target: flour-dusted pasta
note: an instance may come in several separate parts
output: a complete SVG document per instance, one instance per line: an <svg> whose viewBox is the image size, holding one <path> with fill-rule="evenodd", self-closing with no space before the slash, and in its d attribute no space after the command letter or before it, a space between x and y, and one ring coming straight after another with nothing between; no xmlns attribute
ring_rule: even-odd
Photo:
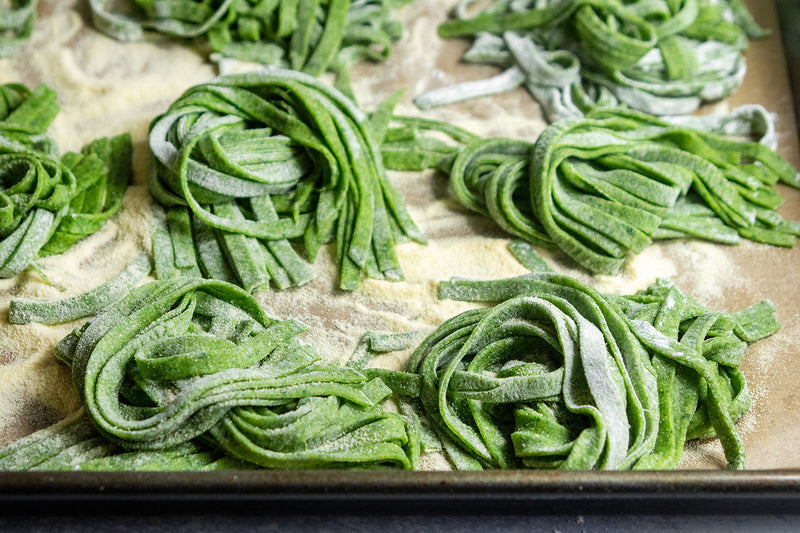
<svg viewBox="0 0 800 533"><path fill-rule="evenodd" d="M461 0L455 10L456 18L445 22L438 28L441 37L474 37L473 45L464 55L464 61L496 65L506 70L501 74L488 80L469 82L419 95L415 101L420 108L428 108L482 95L493 94L523 86L536 98L551 121L580 115L596 106L623 105L654 114L671 115L690 113L704 102L718 100L730 94L743 80L746 68L743 53L749 39L766 35L740 1L687 0L671 2L636 1L632 2L563 0L532 2L501 0L491 2L475 16L470 16L469 9L474 0Z"/></svg>
<svg viewBox="0 0 800 533"><path fill-rule="evenodd" d="M104 222L118 210L131 175L131 140L128 134L94 140L79 153L69 153L61 158L54 140L48 136L47 130L59 111L54 91L42 84L32 91L20 84L6 84L2 86L2 107L0 111L0 227L0 277L8 278L20 273L39 257L62 253L80 239L98 230Z"/></svg>
<svg viewBox="0 0 800 533"><path fill-rule="evenodd" d="M381 403L392 391L379 379L370 379L354 369L318 363L320 356L296 337L307 328L295 320L271 320L248 293L231 284L181 276L171 280L151 282L134 289L60 342L55 353L71 367L73 382L83 401L85 414L76 414L67 422L27 437L0 451L0 469L149 469L157 468L186 469L255 466L274 468L411 467L405 418L385 410Z"/></svg>
<svg viewBox="0 0 800 533"><path fill-rule="evenodd" d="M407 397L435 431L453 466L459 469L510 468L609 469L668 469L677 467L687 439L718 435L731 468L744 468L744 445L733 423L751 406L744 378L738 368L748 342L770 336L779 329L772 306L766 301L738 313L728 314L712 311L664 280L632 296L605 295L571 277L553 273L533 273L522 277L489 281L455 280L439 284L439 296L446 299L488 302L493 306L466 311L446 321L418 346L402 372L370 371L390 384L398 394Z"/></svg>
<svg viewBox="0 0 800 533"><path fill-rule="evenodd" d="M151 195L167 208L167 224L176 266L196 265L190 219L195 218L219 232L219 243L237 280L251 290L265 286L273 279L280 288L309 281L307 269L287 240L301 237L311 262L322 245L335 239L341 277L340 288L353 290L363 274L376 278L402 279L402 271L393 248L403 239L426 240L407 212L402 199L386 177L380 151L381 129L345 95L315 78L299 72L280 69L221 77L189 90L151 124L150 143L155 165L150 182ZM154 253L171 251L157 246Z"/></svg>
<svg viewBox="0 0 800 533"><path fill-rule="evenodd" d="M337 86L350 94L349 70L352 65L362 60L383 61L389 57L392 45L402 36L402 24L393 18L396 11L410 0L281 0L273 2L219 0L198 2L189 0L167 1L128 0L122 4L129 11L108 9L108 0L90 0L95 28L121 41L140 40L144 30L151 30L188 39L204 37L214 52L224 57L296 70L315 76L331 71L337 75ZM130 11L138 13L138 17L131 17Z"/></svg>
<svg viewBox="0 0 800 533"><path fill-rule="evenodd" d="M736 139L766 134L755 109L734 112L726 119L667 120L636 111L617 108L598 108L579 118L564 119L549 126L535 141L502 138L476 139L462 135L452 136L449 144L430 136L446 130L432 125L417 127L415 135L386 149L391 152L420 152L431 156L428 164L449 173L454 196L467 208L490 217L506 231L537 246L560 249L592 273L615 274L630 253L639 253L656 239L693 237L726 244L738 244L740 237L777 246L792 247L800 230L800 223L783 219L775 210L784 202L775 186L779 182L796 188L800 187L798 171L764 144ZM431 151L431 142L441 147Z"/></svg>

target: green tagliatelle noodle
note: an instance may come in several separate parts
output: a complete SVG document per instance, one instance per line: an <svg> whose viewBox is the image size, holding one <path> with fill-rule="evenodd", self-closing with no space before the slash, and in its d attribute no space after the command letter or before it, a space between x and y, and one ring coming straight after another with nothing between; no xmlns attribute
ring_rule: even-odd
<svg viewBox="0 0 800 533"><path fill-rule="evenodd" d="M214 51L226 57L296 70L315 76L330 70L337 75L337 85L349 93L349 69L353 64L363 60L382 61L388 58L392 44L401 37L402 25L392 18L394 11L411 0L277 0L273 1L251 0L126 0L119 12L107 8L108 0L90 0L94 24L97 29L119 40L130 41L141 39L145 29L185 38L205 37Z"/></svg>
<svg viewBox="0 0 800 533"><path fill-rule="evenodd" d="M43 85L32 91L20 84L7 84L0 87L0 277L5 278L18 274L38 257L63 252L80 239L96 231L119 207L131 173L131 142L128 134L96 140L85 147L81 153L69 153L59 158L55 143L47 134L48 127L59 111L55 92Z"/></svg>
<svg viewBox="0 0 800 533"><path fill-rule="evenodd" d="M237 287L223 282L181 277L166 281L156 281L135 289L58 343L56 355L71 366L73 380L85 405L82 411L58 425L33 434L0 451L0 469L85 469L92 470L268 468L410 467L405 418L385 411L380 403L392 392L380 379L369 379L358 371L340 366L319 365L319 355L296 338L306 327L292 320L282 321L268 318L249 294Z"/></svg>
<svg viewBox="0 0 800 533"><path fill-rule="evenodd" d="M800 230L800 223L783 219L776 211L783 201L774 184L780 182L798 189L800 178L793 167L764 144L738 140L733 137L772 136L763 108L746 106L724 117L663 120L640 112L613 108L592 110L585 117L561 120L548 127L535 142L501 138L479 139L460 134L450 134L451 142L431 138L438 129L435 123L411 124L414 134L383 146L390 163L395 156L419 148L432 156L418 166L435 166L449 173L454 194L465 207L493 218L504 230L537 246L557 247L592 272L614 274L629 253L638 253L655 239L696 238L734 245L742 238L778 246L792 247Z"/></svg>
<svg viewBox="0 0 800 533"><path fill-rule="evenodd" d="M46 324L62 323L97 314L103 309L128 294L152 269L150 257L144 252L140 252L136 257L124 270L108 281L97 287L79 295L58 300L34 299L22 299L14 298L10 301L9 310L9 323L14 324L27 324L32 322Z"/></svg>
<svg viewBox="0 0 800 533"><path fill-rule="evenodd" d="M393 247L408 238L424 243L425 238L408 215L402 198L386 177L380 149L388 110L383 108L369 117L339 91L308 75L293 71L276 70L221 77L190 89L150 125L150 145L155 163L150 182L151 194L166 210L155 209L153 232L156 270L159 279L180 275L201 275L235 282L250 290L267 287L271 280L280 288L305 283L313 275L290 241L300 238L312 263L321 245L334 240L341 273L340 288L353 290L363 274L376 278L401 279L403 274Z"/></svg>
<svg viewBox="0 0 800 533"><path fill-rule="evenodd" d="M505 72L493 78L439 89L418 96L415 101L420 108L427 108L478 96L492 94L523 86L538 100L550 121L577 116L596 106L606 107L621 104L654 114L673 115L689 113L703 102L724 98L740 85L745 73L744 51L749 39L767 34L755 22L740 0L543 0L494 0L473 17L469 12L474 0L461 0L455 10L456 18L441 24L439 34L443 37L473 37L472 47L464 54L464 61L500 66Z"/></svg>
<svg viewBox="0 0 800 533"><path fill-rule="evenodd" d="M5 2L5 7L0 7L0 57L9 57L15 55L22 49L29 39L33 30L35 14L38 0L16 0L9 2Z"/></svg>
<svg viewBox="0 0 800 533"><path fill-rule="evenodd" d="M439 298L496 303L491 307L469 310L446 321L423 341L409 359L405 372L366 371L382 378L411 405L410 410L432 427L453 465L459 469L506 468L609 469L675 469L687 439L719 437L730 468L744 468L744 448L734 423L751 405L743 375L737 370L748 342L771 335L779 328L771 305L765 301L738 313L726 314L712 311L664 280L633 296L607 296L572 278L552 273L533 273L522 277L495 281L456 281L440 283Z"/></svg>

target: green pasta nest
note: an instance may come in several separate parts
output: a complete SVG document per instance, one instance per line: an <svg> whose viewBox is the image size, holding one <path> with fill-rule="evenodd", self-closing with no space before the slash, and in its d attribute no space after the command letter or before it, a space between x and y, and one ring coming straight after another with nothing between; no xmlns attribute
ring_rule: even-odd
<svg viewBox="0 0 800 533"><path fill-rule="evenodd" d="M443 37L469 36L474 38L473 46L464 54L464 61L501 66L505 71L494 78L433 91L419 96L415 103L424 108L523 86L539 101L550 121L579 115L596 105L611 106L620 104L653 114L672 115L689 113L705 102L724 98L742 83L746 68L742 51L747 47L748 39L767 35L756 23L740 0L621 1L617 0L554 0L540 1L494 0L473 17L467 13L472 0L461 0L455 10L456 18L441 24L439 34Z"/></svg>
<svg viewBox="0 0 800 533"><path fill-rule="evenodd" d="M203 38L214 51L226 57L296 70L315 76L330 71L336 73L338 86L349 93L349 68L361 60L383 61L389 57L391 45L401 37L402 25L392 18L394 11L411 0L169 0L128 0L111 10L107 8L108 0L89 0L96 29L119 40L128 41L141 39L145 29L185 38Z"/></svg>
<svg viewBox="0 0 800 533"><path fill-rule="evenodd" d="M275 468L408 467L406 424L402 416L385 411L380 403L392 392L378 379L369 379L353 369L318 364L319 355L296 338L306 327L293 320L281 321L268 318L249 294L227 283L182 277L143 285L108 307L57 345L56 355L71 366L73 381L85 404L84 412L0 450L0 469L156 469Z"/></svg>
<svg viewBox="0 0 800 533"><path fill-rule="evenodd" d="M410 238L423 243L425 239L410 217L399 194L386 177L379 144L383 137L385 112L368 116L340 92L308 75L289 70L270 70L219 78L190 89L150 125L150 145L154 160L149 189L156 200L167 208L166 214L157 213L153 238L158 278L185 273L232 281L252 290L267 287L272 280L279 288L303 284L313 276L289 241L300 238L312 263L321 246L334 240L341 274L340 287L352 291L363 276L401 280L403 274L394 250L396 244Z"/></svg>
<svg viewBox="0 0 800 533"><path fill-rule="evenodd" d="M744 449L734 423L751 405L744 378L738 369L748 341L758 340L778 330L773 307L766 301L738 313L724 314L710 310L665 281L630 297L605 296L573 278L549 273L537 273L517 278L494 281L454 281L440 284L439 298L491 302L494 306L467 311L446 321L422 342L408 361L405 373L374 372L394 385L399 394L418 399L420 408L456 468L663 469L676 468L687 439L718 435L731 468L744 468Z"/></svg>
<svg viewBox="0 0 800 533"><path fill-rule="evenodd" d="M725 244L736 244L742 238L778 246L791 247L800 233L800 223L783 219L775 210L784 202L774 185L779 182L799 188L798 171L768 147L759 143L731 139L731 135L751 135L763 109L743 107L728 117L695 119L669 122L634 110L597 109L580 118L564 119L548 127L535 142L497 138L466 141L457 152L449 154L438 163L449 172L454 194L464 206L492 218L507 231L535 245L558 248L593 273L615 274L629 253L639 253L655 239L698 238ZM425 135L410 144L424 144Z"/></svg>
<svg viewBox="0 0 800 533"><path fill-rule="evenodd" d="M48 127L59 111L55 92L41 84L32 93L27 87L17 84L7 84L0 87L0 277L7 278L20 273L38 257L61 253L85 236L95 232L119 207L130 177L131 142L129 134L99 139L84 147L80 154L71 153L59 158L55 143L47 134Z"/></svg>

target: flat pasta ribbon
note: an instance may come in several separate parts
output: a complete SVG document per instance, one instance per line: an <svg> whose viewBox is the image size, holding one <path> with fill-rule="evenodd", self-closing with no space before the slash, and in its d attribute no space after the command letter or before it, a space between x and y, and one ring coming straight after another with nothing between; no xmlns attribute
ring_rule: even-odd
<svg viewBox="0 0 800 533"><path fill-rule="evenodd" d="M59 300L11 298L9 309L9 323L14 324L25 324L32 323L51 324L62 323L97 314L104 309L129 293L152 270L151 259L145 252L140 252L120 273L101 285L81 294Z"/></svg>

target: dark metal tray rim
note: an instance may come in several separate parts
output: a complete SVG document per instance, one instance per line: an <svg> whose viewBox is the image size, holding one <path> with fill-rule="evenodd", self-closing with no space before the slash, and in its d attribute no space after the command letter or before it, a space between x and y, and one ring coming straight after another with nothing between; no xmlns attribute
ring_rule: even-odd
<svg viewBox="0 0 800 533"><path fill-rule="evenodd" d="M502 471L456 472L341 471L335 470L303 471L131 472L0 472L0 512L28 512L32 508L54 510L81 504L114 506L146 503L171 509L200 504L215 510L256 504L282 510L326 506L340 509L369 502L377 509L426 506L431 511L455 506L465 512L506 512L513 510L528 512L554 512L579 506L588 511L600 509L606 512L661 512L679 509L681 513L737 512L760 513L800 513L800 469L783 470L604 472Z"/></svg>

